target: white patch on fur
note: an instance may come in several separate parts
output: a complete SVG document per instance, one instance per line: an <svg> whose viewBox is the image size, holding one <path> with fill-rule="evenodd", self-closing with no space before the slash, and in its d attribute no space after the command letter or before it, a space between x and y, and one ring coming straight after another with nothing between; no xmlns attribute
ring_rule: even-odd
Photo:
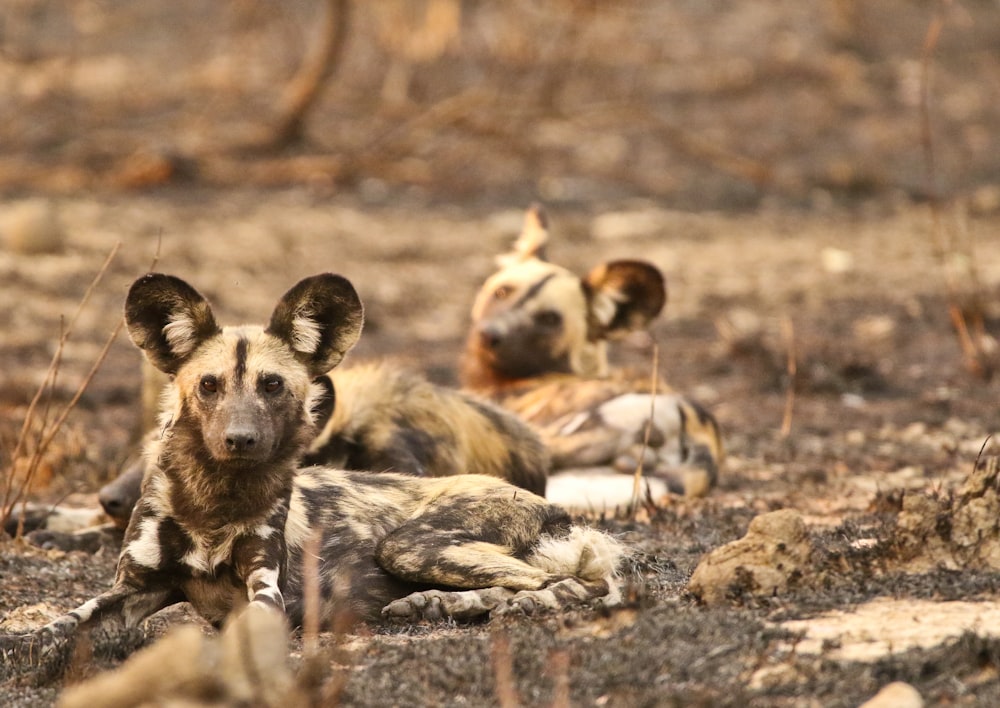
<svg viewBox="0 0 1000 708"><path fill-rule="evenodd" d="M553 473L547 481L545 498L550 502L571 510L599 512L624 507L631 503L633 493L634 475L626 473L617 473L605 468L583 468L563 470ZM654 500L669 493L667 482L655 477L644 476L640 481L640 498L645 499L648 491Z"/></svg>
<svg viewBox="0 0 1000 708"><path fill-rule="evenodd" d="M127 545L125 551L134 562L141 566L155 569L159 567L162 557L161 549L158 538L159 524L160 519L154 517L143 519L140 523L138 537Z"/></svg>
<svg viewBox="0 0 1000 708"><path fill-rule="evenodd" d="M277 569L273 568L258 568L251 572L247 580L248 596L248 600L253 601L257 594L264 595L277 602L282 596L278 588L279 573ZM252 588L259 583L264 585L265 587L256 591Z"/></svg>
<svg viewBox="0 0 1000 708"><path fill-rule="evenodd" d="M277 530L273 527L265 524L258 527L254 530L254 534L258 537L262 539L267 539L271 537Z"/></svg>
<svg viewBox="0 0 1000 708"><path fill-rule="evenodd" d="M625 553L624 546L616 539L606 533L584 526L574 526L567 536L557 538L548 536L544 536L528 559L528 563L557 575L571 575L586 580L597 580L613 577L617 574L619 564Z"/></svg>
<svg viewBox="0 0 1000 708"><path fill-rule="evenodd" d="M163 333L173 353L180 358L186 357L197 347L198 341L194 324L191 318L183 314L179 314L171 317L169 323L163 327Z"/></svg>
<svg viewBox="0 0 1000 708"><path fill-rule="evenodd" d="M45 526L47 530L65 533L74 533L98 525L107 519L99 509L64 507L59 506L53 509L46 517ZM33 510L41 508L30 504L26 508Z"/></svg>
<svg viewBox="0 0 1000 708"><path fill-rule="evenodd" d="M181 562L196 571L208 573L227 561L232 556L232 547L236 538L245 532L244 527L236 526L226 529L226 535L214 545L208 543L206 539L199 534L195 533L190 534L193 548L181 558Z"/></svg>
<svg viewBox="0 0 1000 708"><path fill-rule="evenodd" d="M81 623L87 622L98 607L98 603L97 598L92 598L69 613L70 615L74 617ZM51 623L54 626L58 621Z"/></svg>
<svg viewBox="0 0 1000 708"><path fill-rule="evenodd" d="M305 501L301 490L297 487L292 490L289 509L284 530L286 542L289 548L302 548L314 534L313 528L309 525L305 509ZM300 475L297 481L300 485L304 481L312 481L309 476Z"/></svg>
<svg viewBox="0 0 1000 708"><path fill-rule="evenodd" d="M612 398L596 410L607 424L628 431L642 431L652 412L655 425L665 436L676 436L680 430L681 420L679 412L681 402L678 396L671 394L657 394L653 400L647 393L628 393Z"/></svg>
<svg viewBox="0 0 1000 708"><path fill-rule="evenodd" d="M603 326L608 326L613 320L618 309L618 304L614 299L604 292L597 292L591 300L591 311L595 319Z"/></svg>
<svg viewBox="0 0 1000 708"><path fill-rule="evenodd" d="M297 311L292 323L292 337L291 346L297 351L309 354L316 352L322 340L322 329L311 311L305 309Z"/></svg>

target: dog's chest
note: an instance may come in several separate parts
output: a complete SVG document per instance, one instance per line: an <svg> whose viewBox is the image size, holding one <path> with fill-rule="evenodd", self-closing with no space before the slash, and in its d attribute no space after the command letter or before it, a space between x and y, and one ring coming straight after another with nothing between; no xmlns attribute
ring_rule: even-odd
<svg viewBox="0 0 1000 708"><path fill-rule="evenodd" d="M282 530L266 522L251 524L234 524L215 529L188 529L181 526L171 517L146 517L138 523L138 532L125 546L123 556L128 558L128 565L138 567L139 572L168 572L177 577L181 585L195 581L200 589L218 583L229 587L240 584L237 565L240 557L251 555L274 558L280 555Z"/></svg>

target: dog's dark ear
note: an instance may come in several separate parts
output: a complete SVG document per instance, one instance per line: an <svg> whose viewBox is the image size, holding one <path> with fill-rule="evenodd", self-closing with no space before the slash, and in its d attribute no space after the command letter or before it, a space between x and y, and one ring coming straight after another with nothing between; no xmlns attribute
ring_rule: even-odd
<svg viewBox="0 0 1000 708"><path fill-rule="evenodd" d="M331 274L321 274L304 279L290 289L277 304L266 331L284 341L308 368L311 376L317 377L333 369L358 340L364 321L363 306L354 288L346 278Z"/></svg>
<svg viewBox="0 0 1000 708"><path fill-rule="evenodd" d="M329 375L325 374L313 379L314 390L310 410L314 419L314 423L317 430L323 430L333 415L336 404L336 391L334 383Z"/></svg>
<svg viewBox="0 0 1000 708"><path fill-rule="evenodd" d="M128 292L125 305L125 319L130 338L146 355L152 364L167 374L175 374L183 363L203 342L221 331L205 298L183 280L169 275L150 273L135 281Z"/></svg>
<svg viewBox="0 0 1000 708"><path fill-rule="evenodd" d="M652 320L660 314L667 300L666 282L660 270L648 262L633 260L618 260L601 265L593 269L583 280L584 289L590 295L590 323L592 339L598 339L633 330L646 328Z"/></svg>

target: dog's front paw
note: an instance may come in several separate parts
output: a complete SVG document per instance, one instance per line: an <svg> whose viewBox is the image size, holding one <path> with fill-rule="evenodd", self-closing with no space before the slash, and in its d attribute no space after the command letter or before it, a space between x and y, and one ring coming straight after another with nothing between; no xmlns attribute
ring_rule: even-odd
<svg viewBox="0 0 1000 708"><path fill-rule="evenodd" d="M441 596L445 594L439 590L428 590L430 591L417 592L388 604L381 612L384 616L396 619L415 620L428 620L435 621L444 618Z"/></svg>
<svg viewBox="0 0 1000 708"><path fill-rule="evenodd" d="M387 605L382 612L384 616L398 619L439 621L446 618L465 620L477 618L488 614L497 607L506 603L515 593L505 588L492 587L488 588L463 591L451 591L431 590L414 593Z"/></svg>
<svg viewBox="0 0 1000 708"><path fill-rule="evenodd" d="M530 615L547 610L558 609L562 606L555 596L553 592L547 589L529 591L520 591L510 598L508 602L500 604L491 611L491 617L510 615Z"/></svg>

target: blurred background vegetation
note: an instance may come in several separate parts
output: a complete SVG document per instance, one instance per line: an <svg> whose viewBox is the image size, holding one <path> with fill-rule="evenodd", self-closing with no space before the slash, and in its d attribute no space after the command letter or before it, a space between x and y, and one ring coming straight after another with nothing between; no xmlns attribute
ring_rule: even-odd
<svg viewBox="0 0 1000 708"><path fill-rule="evenodd" d="M821 0L671 0L547 0L284 0L5 0L0 7L0 189L8 193L109 188L139 189L166 183L287 185L307 183L323 189L357 189L377 200L405 190L432 198L566 202L645 195L684 209L751 209L770 199L793 204L885 196L907 199L961 195L979 212L1000 210L1000 4L995 0Z"/></svg>

